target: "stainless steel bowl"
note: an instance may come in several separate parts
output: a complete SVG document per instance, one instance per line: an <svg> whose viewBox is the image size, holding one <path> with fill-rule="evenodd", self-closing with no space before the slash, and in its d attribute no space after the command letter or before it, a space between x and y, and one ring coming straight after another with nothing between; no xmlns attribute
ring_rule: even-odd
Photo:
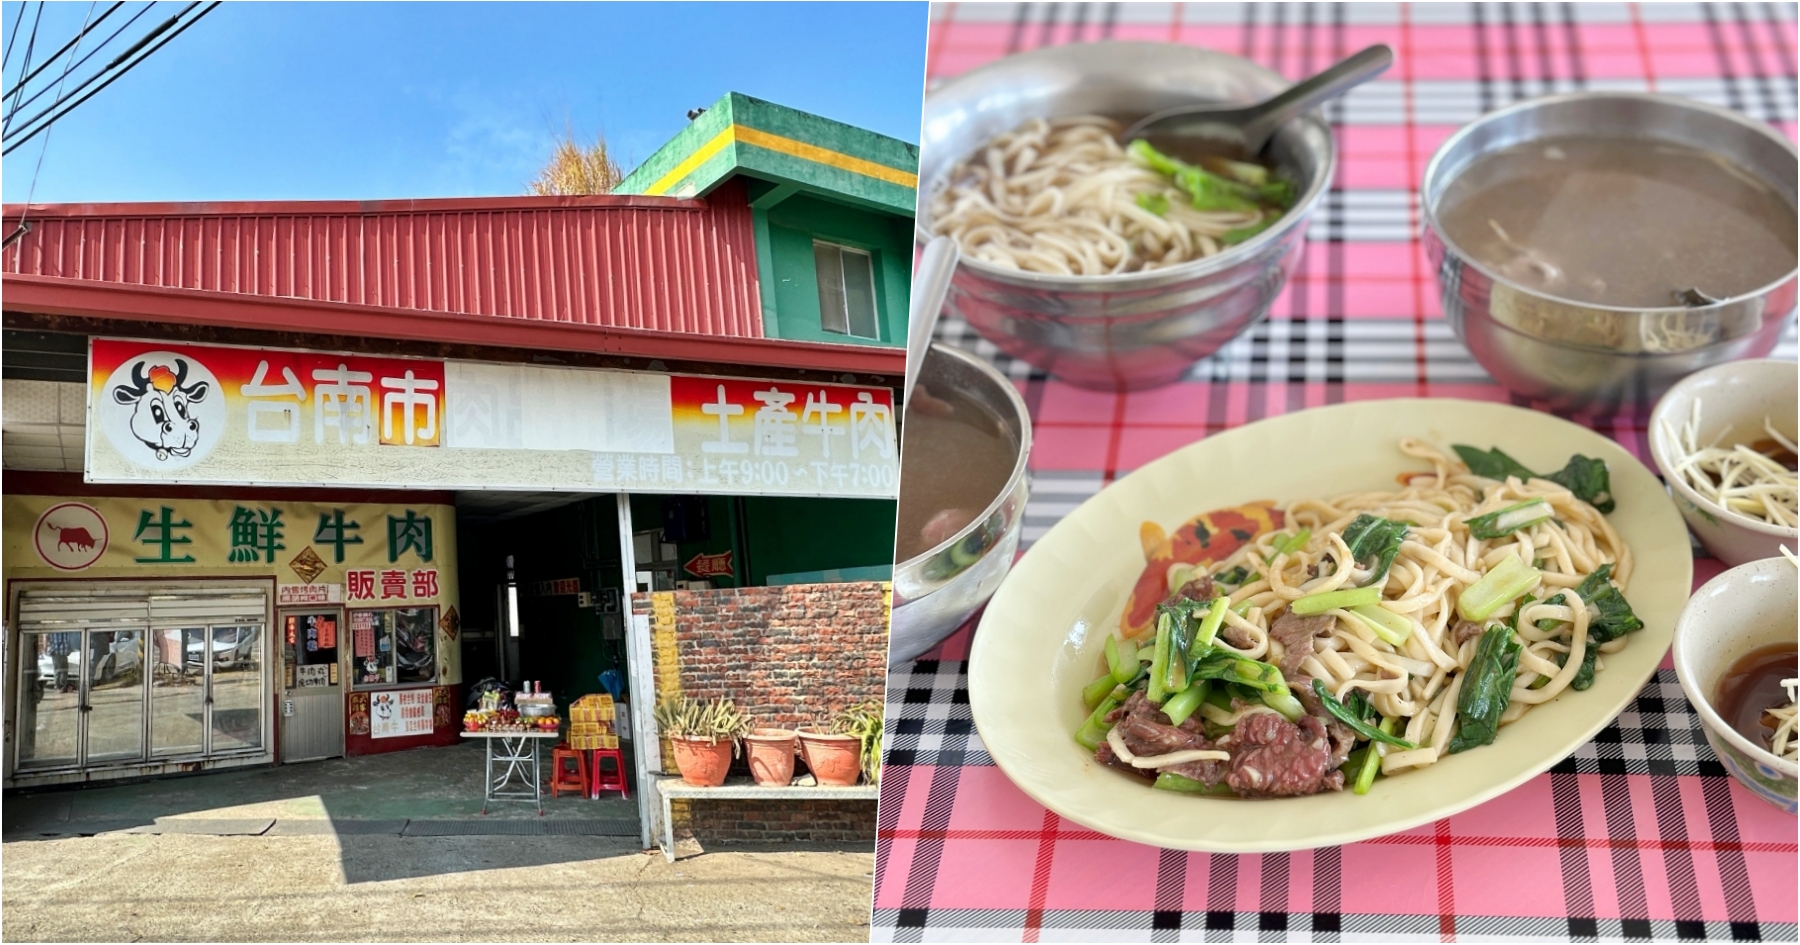
<svg viewBox="0 0 1800 945"><path fill-rule="evenodd" d="M1336 153L1330 129L1314 115L1288 123L1270 143L1272 157L1296 181L1302 195L1291 212L1269 230L1219 255L1163 270L1103 277L1072 277L1009 270L966 257L959 264L946 307L1006 352L1075 385L1099 389L1137 389L1168 384L1267 314L1303 244L1307 221L1331 180ZM1100 114L1129 122L1165 108L1204 101L1255 103L1289 86L1282 76L1235 56L1187 46L1141 42L1107 42L1053 47L1012 56L961 75L927 94L924 106L920 174L922 185L917 234L922 243L931 237L930 203L955 165L992 138L1032 118Z"/></svg>
<svg viewBox="0 0 1800 945"><path fill-rule="evenodd" d="M931 391L959 393L972 402L1015 451L1014 467L1004 487L974 521L949 539L895 567L893 586L894 599L890 628L890 665L912 660L957 628L991 597L1011 567L1016 553L1029 491L1027 468L1031 442L1030 413L1013 385L989 364L963 351L933 343L920 370L918 385ZM954 469L932 470L939 475L957 475Z"/></svg>
<svg viewBox="0 0 1800 945"><path fill-rule="evenodd" d="M556 714L555 706L528 703L518 706L518 710L521 717L530 718L537 718L546 717Z"/></svg>
<svg viewBox="0 0 1800 945"><path fill-rule="evenodd" d="M1558 410L1651 403L1686 374L1721 362L1765 356L1777 342L1784 322L1796 309L1795 271L1754 292L1701 307L1644 309L1609 307L1560 299L1525 288L1470 258L1446 237L1438 220L1438 205L1449 185L1479 156L1525 142L1559 136L1607 136L1669 142L1713 151L1757 175L1793 204L1796 198L1796 150L1769 127L1728 110L1673 96L1618 92L1586 92L1542 97L1493 112L1457 132L1441 146L1427 167L1422 185L1423 241L1438 278L1445 317L1476 360L1506 388Z"/></svg>

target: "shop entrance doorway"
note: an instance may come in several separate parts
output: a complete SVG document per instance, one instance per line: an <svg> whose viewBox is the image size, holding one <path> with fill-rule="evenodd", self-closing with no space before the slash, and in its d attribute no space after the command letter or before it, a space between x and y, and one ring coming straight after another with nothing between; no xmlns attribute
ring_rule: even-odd
<svg viewBox="0 0 1800 945"><path fill-rule="evenodd" d="M270 688L267 655L268 594L263 587L184 583L168 585L64 584L20 587L16 597L17 652L15 770L82 780L92 771L136 768L150 774L177 766L210 766L222 760L262 761L268 759L270 723L264 704Z"/></svg>

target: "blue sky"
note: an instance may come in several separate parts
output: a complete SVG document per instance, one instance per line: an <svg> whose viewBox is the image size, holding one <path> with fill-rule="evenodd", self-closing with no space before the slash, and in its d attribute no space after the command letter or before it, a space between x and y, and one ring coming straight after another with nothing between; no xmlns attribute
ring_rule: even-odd
<svg viewBox="0 0 1800 945"><path fill-rule="evenodd" d="M917 143L927 23L926 3L226 3L139 66L54 125L32 199L38 202L285 199L364 199L521 193L566 125L584 140L601 131L627 171L686 124L685 112L735 90ZM4 158L0 181L6 203L27 200L43 135ZM89 3L48 4L37 36L39 57L77 32ZM87 67L91 70L182 4L160 3ZM6 65L8 91L22 59L24 33ZM8 34L22 4L0 4ZM108 32L140 4L132 3L104 24Z"/></svg>

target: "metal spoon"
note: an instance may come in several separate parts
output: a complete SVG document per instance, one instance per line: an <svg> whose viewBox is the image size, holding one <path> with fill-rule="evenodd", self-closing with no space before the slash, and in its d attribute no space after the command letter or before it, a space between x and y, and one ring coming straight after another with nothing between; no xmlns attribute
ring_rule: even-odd
<svg viewBox="0 0 1800 945"><path fill-rule="evenodd" d="M904 402L909 403L950 286L959 255L955 240L947 236L937 236L929 242L922 253L914 280L909 311L909 327L903 393Z"/></svg>
<svg viewBox="0 0 1800 945"><path fill-rule="evenodd" d="M1316 75L1259 104L1248 106L1229 104L1208 104L1178 107L1153 114L1132 126L1121 140L1128 141L1145 137L1167 139L1204 139L1238 149L1243 157L1256 156L1279 127L1296 117L1382 73L1393 63L1393 52L1386 44L1376 44L1356 53Z"/></svg>

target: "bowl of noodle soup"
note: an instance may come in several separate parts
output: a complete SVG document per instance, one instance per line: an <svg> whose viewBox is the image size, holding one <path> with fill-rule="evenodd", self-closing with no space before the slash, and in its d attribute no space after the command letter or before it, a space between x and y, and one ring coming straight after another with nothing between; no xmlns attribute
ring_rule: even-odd
<svg viewBox="0 0 1800 945"><path fill-rule="evenodd" d="M1279 216L1254 209L1196 211L1176 200L1148 212L1139 195L1168 196L1166 182L1131 160L1116 135L1138 118L1164 109L1198 102L1253 103L1287 88L1286 79L1245 59L1195 47L1146 42L1104 42L1047 48L1008 57L950 79L926 95L922 128L918 236L921 244L940 232L956 235L963 253L945 306L1006 352L1077 386L1110 390L1147 388L1172 382L1267 314L1303 244L1308 218L1329 185L1336 159L1330 127L1312 114L1280 128L1265 151L1273 178L1287 182L1291 197Z"/></svg>
<svg viewBox="0 0 1800 945"><path fill-rule="evenodd" d="M1453 815L1523 783L1577 751L1635 699L1662 659L1691 584L1693 568L1682 522L1652 471L1610 439L1547 414L1504 405L1447 399L1363 401L1289 414L1215 434L1141 467L1084 502L1031 547L992 599L973 638L969 668L970 708L983 745L1003 772L1030 797L1066 818L1108 835L1168 848L1240 853L1314 848L1387 834ZM1233 642L1280 663L1258 608L1273 614L1315 563L1334 556L1345 523L1366 512L1415 523L1392 566L1382 605L1415 607L1413 639L1391 659L1348 645L1304 670L1346 701L1353 690L1366 691L1416 749L1388 750L1367 793L1330 785L1315 793L1254 800L1167 791L1101 760L1075 736L1088 713L1082 691L1094 680L1108 640L1128 633L1144 574L1157 571L1159 537L1179 546L1196 519L1209 521L1218 567L1256 555L1258 576L1224 593L1247 607L1241 618L1265 631ZM1443 729L1447 688L1464 668L1480 638L1456 639L1458 594L1496 561L1514 554L1522 537L1534 544L1543 575L1514 619L1525 631L1514 704L1488 743L1448 753ZM1479 481L1457 463L1456 444L1500 449L1531 470L1553 470L1578 454L1603 462L1610 472L1610 512L1601 514L1536 476L1514 483ZM1595 637L1596 621L1553 597L1575 591L1602 563L1642 626L1601 645L1590 686L1574 687L1575 658ZM1566 524L1489 541L1471 541L1458 522L1521 496L1543 496ZM1374 695L1384 685L1359 670L1384 661L1400 665L1395 693ZM1316 540L1276 554L1275 538L1307 526ZM1442 654L1412 648L1427 638ZM1504 608L1483 617L1492 631Z"/></svg>

